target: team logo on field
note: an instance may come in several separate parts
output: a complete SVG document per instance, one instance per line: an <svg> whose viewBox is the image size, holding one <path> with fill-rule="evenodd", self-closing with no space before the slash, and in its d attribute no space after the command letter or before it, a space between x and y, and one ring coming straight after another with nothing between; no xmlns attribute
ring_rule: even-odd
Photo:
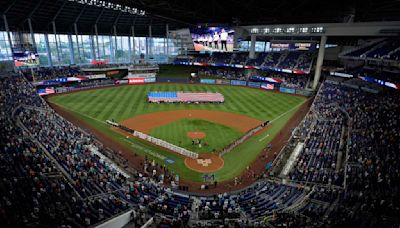
<svg viewBox="0 0 400 228"><path fill-rule="evenodd" d="M212 163L211 159L197 159L197 163L205 167L209 167L207 166Z"/></svg>

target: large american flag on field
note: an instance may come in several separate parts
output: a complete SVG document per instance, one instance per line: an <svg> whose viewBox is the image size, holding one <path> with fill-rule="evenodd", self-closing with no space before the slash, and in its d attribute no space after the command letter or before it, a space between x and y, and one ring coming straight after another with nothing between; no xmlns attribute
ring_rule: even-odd
<svg viewBox="0 0 400 228"><path fill-rule="evenodd" d="M151 92L148 94L148 98L149 102L203 102L224 102L224 96L220 93L211 93L205 92L201 93L183 92Z"/></svg>

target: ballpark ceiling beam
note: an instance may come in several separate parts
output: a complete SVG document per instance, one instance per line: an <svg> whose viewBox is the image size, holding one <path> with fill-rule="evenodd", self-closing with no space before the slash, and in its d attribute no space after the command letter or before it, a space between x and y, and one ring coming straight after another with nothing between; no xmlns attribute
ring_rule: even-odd
<svg viewBox="0 0 400 228"><path fill-rule="evenodd" d="M63 1L63 3L56 13L53 17L51 21L52 22L54 22L57 18L64 8L67 2L68 1Z"/></svg>
<svg viewBox="0 0 400 228"><path fill-rule="evenodd" d="M21 24L25 23L27 20L31 20L31 19L33 15L37 10L40 6L43 1L44 0L40 0L35 6L29 14L27 18L22 21ZM31 25L30 26L31 28Z"/></svg>
<svg viewBox="0 0 400 228"><path fill-rule="evenodd" d="M14 6L17 0L13 0L2 13L3 15L7 14L10 9Z"/></svg>
<svg viewBox="0 0 400 228"><path fill-rule="evenodd" d="M85 4L82 8L82 9L79 14L76 18L74 22L75 25L79 20L85 10L86 6Z"/></svg>

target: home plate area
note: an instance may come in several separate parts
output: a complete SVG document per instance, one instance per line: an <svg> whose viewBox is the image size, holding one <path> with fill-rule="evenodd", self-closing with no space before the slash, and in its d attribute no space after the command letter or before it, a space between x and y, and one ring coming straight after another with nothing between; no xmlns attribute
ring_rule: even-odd
<svg viewBox="0 0 400 228"><path fill-rule="evenodd" d="M210 166L208 165L212 163L211 159L197 159L197 163L205 167L206 167Z"/></svg>
<svg viewBox="0 0 400 228"><path fill-rule="evenodd" d="M209 173L214 172L222 168L224 164L224 163L223 159L219 156L214 154L208 154L204 153L199 155L199 158L195 159L189 158L185 158L185 164L188 168L198 172L205 173Z"/></svg>

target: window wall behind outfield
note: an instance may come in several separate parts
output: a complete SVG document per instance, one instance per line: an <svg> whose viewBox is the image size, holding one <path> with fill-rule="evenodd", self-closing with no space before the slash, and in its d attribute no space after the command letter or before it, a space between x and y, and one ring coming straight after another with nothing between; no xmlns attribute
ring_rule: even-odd
<svg viewBox="0 0 400 228"><path fill-rule="evenodd" d="M140 56L144 56L146 60L161 63L166 63L169 57L173 57L179 54L179 48L174 44L179 43L172 39L141 37L120 36L102 35L97 36L93 35L83 35L51 34L35 33L34 36L36 45L40 60L42 66L56 65L85 64L89 63L94 59L107 61L111 63L128 63L133 61L134 59L139 60ZM0 60L12 60L12 55L11 50L6 32L0 30ZM166 54L168 45L168 57Z"/></svg>
<svg viewBox="0 0 400 228"><path fill-rule="evenodd" d="M255 46L255 51L258 52L265 52L272 51L272 49L270 47L270 42L258 41L256 41ZM250 51L251 42L249 41L241 41L239 44L239 51L246 51L246 52Z"/></svg>

